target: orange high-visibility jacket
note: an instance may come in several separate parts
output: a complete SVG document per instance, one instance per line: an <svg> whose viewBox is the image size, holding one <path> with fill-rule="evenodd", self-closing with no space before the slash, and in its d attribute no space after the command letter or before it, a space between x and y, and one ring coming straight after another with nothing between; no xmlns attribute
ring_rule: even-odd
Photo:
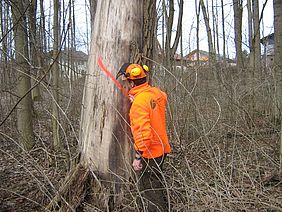
<svg viewBox="0 0 282 212"><path fill-rule="evenodd" d="M167 99L167 95L162 91L155 87L150 86L147 82L131 89L128 94L134 96L134 99L129 113L130 119L131 130L133 135L135 150L143 152L141 157L148 158L155 158L160 156L171 151L166 130L165 115L165 108Z"/></svg>

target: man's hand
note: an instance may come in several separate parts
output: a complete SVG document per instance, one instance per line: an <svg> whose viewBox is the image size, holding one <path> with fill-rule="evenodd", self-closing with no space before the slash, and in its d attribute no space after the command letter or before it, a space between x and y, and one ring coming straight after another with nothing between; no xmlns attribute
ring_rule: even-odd
<svg viewBox="0 0 282 212"><path fill-rule="evenodd" d="M129 99L131 103L134 101L134 96L130 94L128 94Z"/></svg>
<svg viewBox="0 0 282 212"><path fill-rule="evenodd" d="M142 168L142 164L141 159L134 159L132 165L135 171L140 171Z"/></svg>

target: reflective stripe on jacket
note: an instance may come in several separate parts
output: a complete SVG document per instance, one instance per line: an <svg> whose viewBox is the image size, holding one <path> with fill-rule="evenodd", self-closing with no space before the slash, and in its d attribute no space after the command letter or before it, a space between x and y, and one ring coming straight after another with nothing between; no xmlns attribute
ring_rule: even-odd
<svg viewBox="0 0 282 212"><path fill-rule="evenodd" d="M135 149L144 153L141 155L145 158L155 158L160 156L171 151L171 148L168 141L168 137L166 132L165 113L165 108L167 99L167 95L162 91L155 87L150 86L147 82L143 84L132 88L129 92L130 95L134 96L134 100L130 109L130 114L129 112L131 129L133 136Z"/></svg>

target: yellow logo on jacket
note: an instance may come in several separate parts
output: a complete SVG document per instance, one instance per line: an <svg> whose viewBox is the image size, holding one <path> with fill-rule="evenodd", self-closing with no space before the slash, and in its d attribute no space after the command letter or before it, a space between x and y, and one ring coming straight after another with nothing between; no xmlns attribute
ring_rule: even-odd
<svg viewBox="0 0 282 212"><path fill-rule="evenodd" d="M153 110L155 108L157 103L155 103L157 102L153 99L150 100L150 105Z"/></svg>

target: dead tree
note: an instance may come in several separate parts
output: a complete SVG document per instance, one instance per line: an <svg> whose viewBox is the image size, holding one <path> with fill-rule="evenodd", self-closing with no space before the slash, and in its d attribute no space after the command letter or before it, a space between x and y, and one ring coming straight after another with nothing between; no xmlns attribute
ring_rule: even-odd
<svg viewBox="0 0 282 212"><path fill-rule="evenodd" d="M97 64L97 60L100 56L109 70L115 75L121 65L129 60L137 52L133 52L132 46L136 49L141 49L142 37L143 11L143 1L139 0L129 0L123 1L119 0L115 1L104 0L102 1L97 1L96 11L92 28L92 40L90 53L88 74L86 78L84 93L80 132L80 140L82 148L81 157L81 161L84 166L89 168L98 178L108 182L100 184L104 194L104 206L100 205L105 210L111 207L113 201L116 204L121 201L120 197L112 198L111 194L118 194L122 191L121 183L127 183L121 179L128 179L130 172L129 166L131 162L130 145L130 136L128 128L127 115L129 107L129 101L117 88L110 78L105 75ZM101 203L101 199L97 198L97 202Z"/></svg>
<svg viewBox="0 0 282 212"><path fill-rule="evenodd" d="M17 127L20 134L19 140L21 145L27 150L31 149L34 144L33 126L32 117L32 101L31 94L32 93L28 92L31 86L30 70L28 64L28 49L27 42L28 38L27 34L26 9L22 1L20 0L11 0L13 29L15 45L15 54L17 66L16 68L18 81L17 82L17 95L21 98L17 111Z"/></svg>

